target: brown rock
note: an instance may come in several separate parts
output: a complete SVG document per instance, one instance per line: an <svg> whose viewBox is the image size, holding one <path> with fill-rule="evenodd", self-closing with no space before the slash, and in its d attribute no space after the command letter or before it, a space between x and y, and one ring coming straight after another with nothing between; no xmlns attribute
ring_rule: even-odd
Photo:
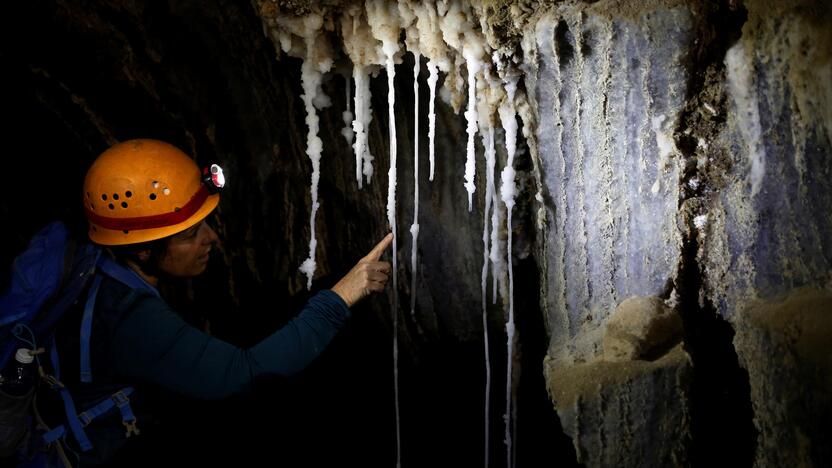
<svg viewBox="0 0 832 468"><path fill-rule="evenodd" d="M652 296L646 297L631 297L622 302L616 309L608 321L603 339L604 359L608 361L622 361L643 359L652 360L662 355L681 340L682 332L682 321L678 313L666 306L660 298Z"/></svg>

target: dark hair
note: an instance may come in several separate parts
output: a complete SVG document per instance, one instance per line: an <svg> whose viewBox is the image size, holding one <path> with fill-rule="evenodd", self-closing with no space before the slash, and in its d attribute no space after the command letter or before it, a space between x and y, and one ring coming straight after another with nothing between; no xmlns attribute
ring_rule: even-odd
<svg viewBox="0 0 832 468"><path fill-rule="evenodd" d="M161 273L159 266L160 262L167 254L169 236L161 239L140 243L109 247L109 250L116 261L126 265L128 259L136 264L145 274L152 276L159 277ZM142 260L139 256L139 252L149 250L150 254L146 260Z"/></svg>

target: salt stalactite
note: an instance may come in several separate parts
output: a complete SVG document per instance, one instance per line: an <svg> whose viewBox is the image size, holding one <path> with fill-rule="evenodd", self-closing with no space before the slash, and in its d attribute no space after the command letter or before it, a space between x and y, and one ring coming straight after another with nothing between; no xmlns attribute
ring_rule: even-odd
<svg viewBox="0 0 832 468"><path fill-rule="evenodd" d="M400 27L406 31L405 41L406 49L412 53L414 58L413 79L414 107L414 130L413 134L414 146L413 160L414 168L414 216L410 231L412 236L411 263L412 276L411 281L411 316L416 323L415 307L416 303L416 283L418 267L418 258L417 254L419 227L418 220L419 198L419 83L418 79L421 67L421 57L418 28L416 24L417 17L413 5L400 0L398 7L400 18Z"/></svg>
<svg viewBox="0 0 832 468"><path fill-rule="evenodd" d="M395 195L397 182L396 177L396 150L397 140L396 136L394 106L395 100L394 80L395 76L394 55L398 48L398 44L385 41L383 48L386 55L386 69L388 77L388 104L390 151L390 167L388 173L388 198L387 207L388 223L393 233L392 252L393 274L393 317L394 355L395 403L397 443L397 467L401 467L400 454L401 450L398 375L398 343L397 339L398 321L397 256L397 240Z"/></svg>
<svg viewBox="0 0 832 468"><path fill-rule="evenodd" d="M351 123L353 120L353 114L350 109L351 101L351 81L349 76L345 74L344 77L346 84L345 86L346 90L346 108L342 115L345 126L342 128L341 133L346 140L348 145L352 144L354 136L354 132L351 127Z"/></svg>
<svg viewBox="0 0 832 468"><path fill-rule="evenodd" d="M308 127L307 140L307 154L312 163L313 169L310 188L312 207L310 218L310 231L309 256L298 269L307 276L307 288L310 289L316 266L315 258L317 242L315 234L315 219L319 205L317 196L320 173L320 161L322 149L322 140L318 137L319 121L315 107L315 102L320 100L318 90L321 84L322 74L328 72L332 64L332 59L316 60L315 53L315 45L317 34L322 25L322 16L313 13L303 18L303 35L306 48L306 58L303 62L301 69L301 76L303 92L302 98L307 115L306 122Z"/></svg>
<svg viewBox="0 0 832 468"><path fill-rule="evenodd" d="M435 102L440 71L446 74L440 94L451 96L446 100L458 113L465 100L464 88L468 86L468 104L465 114L468 139L466 150L465 180L470 212L472 208L476 169L475 146L476 134L480 133L483 142L487 176L484 199L482 288L484 337L486 354L485 463L488 467L490 376L487 325L487 278L489 260L492 265L494 301L498 291L505 297L505 256L501 244L503 202L508 211L509 267L511 246L511 211L514 201L513 159L516 130L501 114L510 159L502 174L502 187L495 182L495 134L494 114L504 91L490 81L488 58L491 52L477 26L478 22L470 4L454 0L423 3L413 0L368 0L362 4L352 3L324 21L322 13L314 12L301 19L277 13L266 21L271 30L271 38L280 43L282 51L305 59L302 66L303 96L309 129L307 152L313 164L310 256L300 269L307 274L310 286L315 267L314 256L316 244L314 224L318 206L317 189L320 172L321 140L317 137L319 122L314 109L327 104L328 98L320 92L322 73L328 72L332 63L326 42L322 30L340 33L346 53L353 64L352 77L355 89L352 112L348 103L344 118L352 124L341 132L352 145L356 161L355 174L359 188L370 182L373 171L367 136L372 115L369 76L383 66L387 73L390 167L388 172L387 217L393 235L392 258L393 273L392 290L393 354L397 457L397 466L401 466L401 441L398 374L398 241L396 217L397 153L395 106L395 63L400 60L399 34L405 29L407 50L414 54L414 122L414 218L412 226L412 281L411 314L415 313L415 288L418 264L419 204L418 116L420 59L423 55L427 61L429 94L428 131L431 182L435 174L435 142L436 127ZM513 355L513 300L510 301L507 329L509 336L509 364ZM513 274L509 268L509 298L513 293ZM508 103L513 101L515 82L511 87ZM511 452L511 434L507 427L507 443ZM507 386L511 388L511 366ZM347 101L351 90L348 77ZM303 38L304 52L297 38ZM512 406L507 402L507 416ZM478 99L494 101L478 103ZM499 95L491 92L496 87Z"/></svg>
<svg viewBox="0 0 832 468"><path fill-rule="evenodd" d="M483 335L484 345L486 378L485 389L485 425L485 431L484 438L485 442L484 465L487 468L489 464L489 438L491 373L487 313L487 282L489 259L489 233L490 213L492 205L494 189L494 179L493 175L495 163L494 127L489 125L486 129L486 137L484 141L486 165L486 193L484 197L483 239L483 262L481 278Z"/></svg>
<svg viewBox="0 0 832 468"><path fill-rule="evenodd" d="M352 146L354 151L356 163L356 177L359 190L363 187L362 174L366 179L366 183L370 183L373 173L372 162L374 158L370 152L367 133L372 118L370 84L369 76L371 65L379 61L377 46L378 42L373 38L369 27L364 20L364 10L357 5L352 5L341 17L341 32L345 51L353 63L352 77L355 84L354 109L355 116L352 122L352 129L355 134L355 140Z"/></svg>
<svg viewBox="0 0 832 468"><path fill-rule="evenodd" d="M419 85L418 78L420 71L421 54L418 52L414 52L413 86L414 94L414 202L414 221L410 228L412 239L412 250L411 254L412 268L411 301L411 315L415 320L416 290L417 268L417 249L419 230L418 218L419 202Z"/></svg>
<svg viewBox="0 0 832 468"><path fill-rule="evenodd" d="M372 162L374 159L370 151L367 132L372 118L371 98L369 74L365 67L361 66L354 66L354 72L353 76L356 83L356 118L353 122L353 128L356 129L356 141L354 145L354 149L356 156L357 164L365 178L367 184L371 183L373 172L373 167ZM361 178L358 174L359 184L359 188L362 188ZM360 108L360 116L357 115Z"/></svg>
<svg viewBox="0 0 832 468"><path fill-rule="evenodd" d="M456 109L458 108L457 93L465 86L455 82L462 64L465 64L467 71L468 99L468 108L464 114L467 122L466 130L468 134L466 162L464 176L464 185L468 193L468 209L472 210L473 194L476 188L475 183L476 162L475 157L475 142L474 137L477 132L477 115L476 100L477 76L483 64L484 46L484 38L474 29L471 19L470 5L464 2L440 2L436 4L442 37L449 50L455 51L454 70L446 76L444 90L451 94L451 105Z"/></svg>
<svg viewBox="0 0 832 468"><path fill-rule="evenodd" d="M491 262L492 280L492 303L496 305L498 297L498 290L501 295L505 296L505 261L502 249L502 243L500 235L500 229L502 225L502 211L499 203L500 201L499 188L493 180L495 160L490 161L491 166L487 167L487 173L491 178L487 185L491 185L491 201L492 205L491 224L491 243L489 258ZM495 126L494 115L498 113L498 106L505 98L500 79L494 78L488 68L484 68L483 71L488 103L485 110L479 112L488 116L489 118L487 127L493 131ZM501 64L495 54L494 60L499 70Z"/></svg>
<svg viewBox="0 0 832 468"><path fill-rule="evenodd" d="M368 20L374 37L381 41L388 81L388 100L390 159L390 167L388 173L388 193L387 210L388 222L393 234L392 249L393 327L394 392L395 404L397 452L397 467L401 467L401 441L398 380L398 299L397 276L398 269L397 258L397 239L395 199L396 184L397 152L396 123L394 110L395 98L394 80L395 76L395 56L399 50L398 38L399 34L399 27L398 16L390 4L384 0L374 0L366 4Z"/></svg>
<svg viewBox="0 0 832 468"><path fill-rule="evenodd" d="M472 200L475 189L475 172L476 168L475 155L475 141L474 139L478 129L478 115L476 105L477 74L482 67L481 54L482 56L482 46L474 41L467 41L463 46L463 56L465 59L468 72L468 109L465 113L465 117L467 121L467 125L466 129L468 134L467 149L467 155L465 167L465 187L468 192L468 210L472 211Z"/></svg>
<svg viewBox="0 0 832 468"><path fill-rule="evenodd" d="M506 406L505 421L505 441L507 448L507 466L512 467L512 440L511 435L513 378L513 362L515 326L514 321L513 274L511 257L512 249L512 211L516 194L515 175L513 164L516 147L517 126L514 100L517 84L516 78L512 78L506 84L506 98L499 108L500 119L505 132L505 138L507 154L507 162L501 174L502 181L501 192L501 197L506 207L507 215L507 265L509 277L509 316L506 324L507 340Z"/></svg>
<svg viewBox="0 0 832 468"><path fill-rule="evenodd" d="M492 202L493 208L491 218L491 242L490 257L492 269L492 303L496 304L498 296L498 286L500 283L500 279L504 277L505 269L505 261L502 252L502 243L500 237L500 227L502 224L502 212L499 205L500 198L498 187L495 186L492 195Z"/></svg>
<svg viewBox="0 0 832 468"><path fill-rule="evenodd" d="M435 148L434 144L435 140L435 124L436 120L435 109L436 84L438 80L438 67L432 58L427 64L429 72L429 76L427 81L429 89L429 111L428 116L429 130L428 134L429 140L429 157L430 167L429 180L433 181L434 177L435 157Z"/></svg>
<svg viewBox="0 0 832 468"><path fill-rule="evenodd" d="M478 83L477 93L479 97L477 104L478 122L482 142L486 176L483 217L483 262L481 276L482 314L486 380L485 386L484 461L485 468L489 467L490 413L491 372L488 324L487 278L488 274L488 265L491 258L491 250L489 246L489 240L494 241L494 237L489 235L489 226L492 230L500 228L492 224L491 209L499 210L498 201L494 196L495 192L494 172L496 160L495 139L495 115L497 111L497 106L502 96L502 89L500 81L493 78L489 64L482 67L482 78Z"/></svg>
<svg viewBox="0 0 832 468"><path fill-rule="evenodd" d="M366 87L368 79L361 65L355 64L353 67L353 79L355 83L355 97L354 99L355 117L352 123L352 128L355 135L355 141L352 145L354 150L355 160L356 165L355 170L357 184L359 189L363 189L363 169L364 153L366 149L367 139L364 124L364 102L370 100L365 97Z"/></svg>
<svg viewBox="0 0 832 468"><path fill-rule="evenodd" d="M409 2L416 19L416 32L418 36L418 46L421 53L427 58L429 97L428 121L429 125L428 135L430 168L428 180L433 181L435 172L435 124L436 120L435 109L436 88L440 70L446 72L450 70L450 62L447 56L447 45L443 39L443 33L436 7L443 4L412 2Z"/></svg>
<svg viewBox="0 0 832 468"><path fill-rule="evenodd" d="M500 236L500 227L503 223L503 212L500 208L500 195L499 187L495 185L491 197L494 208L491 212L491 253L488 255L491 260L491 273L492 303L497 304L498 288L499 287L500 294L505 295L505 284L501 281L505 278L506 270L506 265L505 256L503 253L503 242Z"/></svg>

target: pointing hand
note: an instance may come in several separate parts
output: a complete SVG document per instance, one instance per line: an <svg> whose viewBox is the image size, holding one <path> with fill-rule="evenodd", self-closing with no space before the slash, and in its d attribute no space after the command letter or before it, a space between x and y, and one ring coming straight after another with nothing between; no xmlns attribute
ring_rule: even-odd
<svg viewBox="0 0 832 468"><path fill-rule="evenodd" d="M346 303L350 307L360 300L367 296L372 292L379 292L383 290L389 278L391 267L389 262L378 260L391 243L394 235L391 233L386 236L363 258L333 287L332 291L339 295Z"/></svg>

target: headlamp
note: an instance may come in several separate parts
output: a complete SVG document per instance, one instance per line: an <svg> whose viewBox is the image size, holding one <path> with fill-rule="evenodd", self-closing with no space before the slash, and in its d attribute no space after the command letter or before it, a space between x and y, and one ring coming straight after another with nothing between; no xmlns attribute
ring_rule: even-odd
<svg viewBox="0 0 832 468"><path fill-rule="evenodd" d="M203 182L211 194L217 193L225 186L225 179L223 169L217 164L211 164L211 165L203 169Z"/></svg>

